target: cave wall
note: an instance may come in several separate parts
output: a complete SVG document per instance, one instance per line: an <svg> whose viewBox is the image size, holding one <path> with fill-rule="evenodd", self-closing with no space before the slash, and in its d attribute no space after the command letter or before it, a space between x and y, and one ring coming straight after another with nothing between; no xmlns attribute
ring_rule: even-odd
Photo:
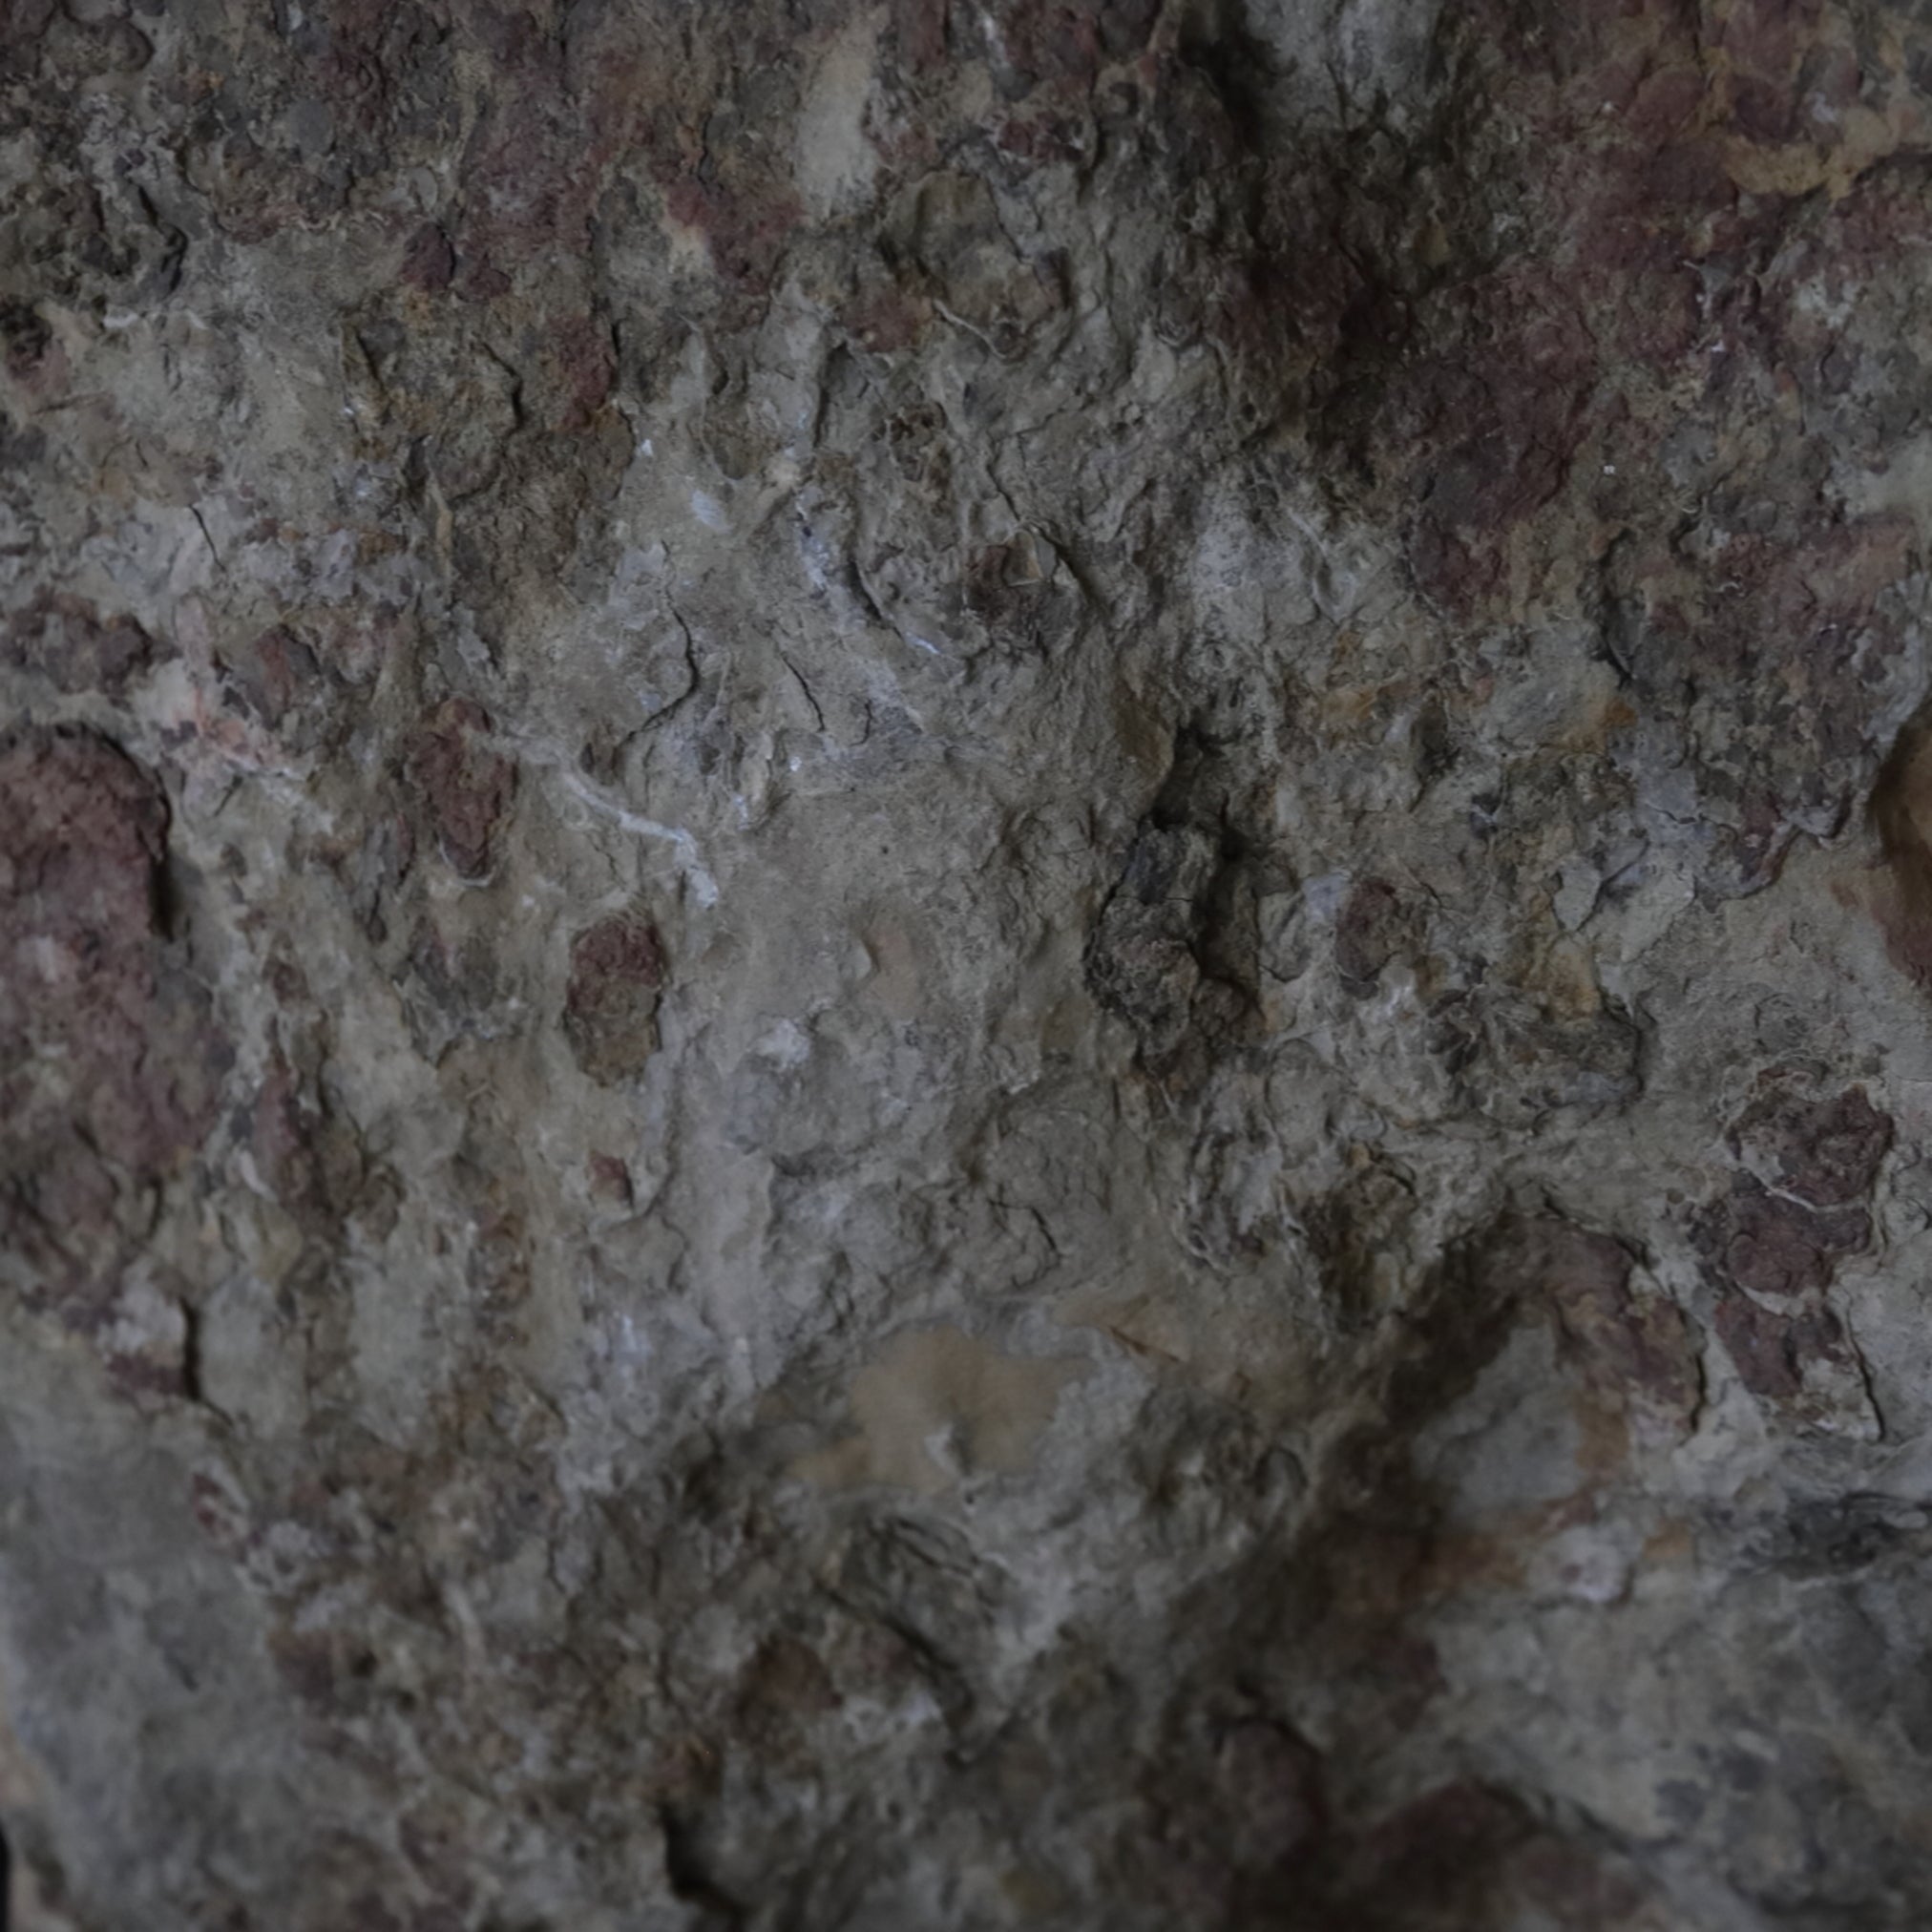
<svg viewBox="0 0 1932 1932"><path fill-rule="evenodd" d="M1931 1338L1932 729L1922 724L1932 430L1932 13L1918 0L11 0L0 26L0 1789L17 1932L693 1932L710 1928L1293 1928L1293 1932L1858 1932L1932 1923Z"/></svg>

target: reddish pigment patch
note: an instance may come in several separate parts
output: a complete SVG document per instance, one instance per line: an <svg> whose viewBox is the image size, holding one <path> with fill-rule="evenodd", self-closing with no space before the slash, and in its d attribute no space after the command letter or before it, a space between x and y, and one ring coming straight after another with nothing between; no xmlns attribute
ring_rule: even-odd
<svg viewBox="0 0 1932 1932"><path fill-rule="evenodd" d="M579 314L552 324L545 353L555 371L555 386L558 395L556 427L566 432L587 428L609 398L616 377L616 359L608 327L593 317Z"/></svg>
<svg viewBox="0 0 1932 1932"><path fill-rule="evenodd" d="M1840 1207L1861 1198L1871 1187L1894 1135L1892 1119L1873 1106L1862 1088L1851 1087L1830 1099L1815 1101L1774 1090L1752 1103L1731 1129L1732 1146L1766 1160L1783 1186L1814 1208Z"/></svg>
<svg viewBox="0 0 1932 1932"><path fill-rule="evenodd" d="M94 690L116 696L151 662L157 652L154 640L139 623L129 616L103 616L94 604L73 596L44 592L8 620L0 636L0 662L39 673L64 694Z"/></svg>
<svg viewBox="0 0 1932 1932"><path fill-rule="evenodd" d="M280 725L298 701L316 684L321 672L310 647L284 626L276 626L262 632L226 655L222 666L248 708L270 726Z"/></svg>
<svg viewBox="0 0 1932 1932"><path fill-rule="evenodd" d="M1855 1365L1840 1321L1827 1308L1812 1308L1793 1317L1765 1310L1742 1294L1729 1294L1718 1304L1714 1326L1746 1388L1762 1398L1788 1399L1802 1393L1805 1363L1815 1361L1843 1368Z"/></svg>
<svg viewBox="0 0 1932 1932"><path fill-rule="evenodd" d="M159 873L168 819L165 798L156 781L107 742L84 731L25 732L0 749L0 814L10 830L0 859L0 939L9 968L0 977L0 1062L14 1070L5 1083L9 1101L23 1101L35 1057L58 1056L70 1108L106 1157L140 1174L158 1174L200 1140L211 1115L210 1046L187 992L159 976Z"/></svg>
<svg viewBox="0 0 1932 1932"><path fill-rule="evenodd" d="M1661 1295L1635 1295L1629 1286L1633 1261L1627 1249L1610 1237L1564 1228L1555 1242L1546 1279L1564 1353L1578 1361L1594 1395L1615 1403L1637 1399L1686 1424L1696 1410L1700 1391L1695 1346L1682 1310Z"/></svg>
<svg viewBox="0 0 1932 1932"><path fill-rule="evenodd" d="M1586 1418L1594 1418L1610 1460L1624 1460L1632 1427L1651 1437L1678 1440L1690 1430L1703 1393L1695 1337L1681 1309L1665 1296L1633 1289L1634 1256L1619 1240L1549 1216L1511 1226L1490 1256L1489 1269L1497 1283L1522 1310L1553 1320L1559 1357L1578 1378Z"/></svg>
<svg viewBox="0 0 1932 1932"><path fill-rule="evenodd" d="M426 222L415 230L406 246L401 270L403 282L426 293L438 293L449 286L455 273L455 255L447 234L434 222Z"/></svg>
<svg viewBox="0 0 1932 1932"><path fill-rule="evenodd" d="M137 1192L178 1168L212 1126L228 1057L208 1020L205 998L170 957L161 928L159 887L169 814L158 782L105 740L78 730L27 731L0 746L0 819L9 829L0 855L0 1240L30 1270L30 1302L52 1311L68 1329L94 1336L107 1371L123 1393L174 1395L184 1392L183 1327L172 1297L149 1283L135 1298L137 1339L116 1338L128 1264L142 1228Z"/></svg>
<svg viewBox="0 0 1932 1932"><path fill-rule="evenodd" d="M1380 880L1365 880L1354 886L1337 916L1334 942L1335 963L1345 984L1353 990L1367 992L1397 950L1403 934L1403 916L1395 888Z"/></svg>
<svg viewBox="0 0 1932 1932"><path fill-rule="evenodd" d="M579 1066L593 1079L606 1083L640 1073L658 1045L656 1014L665 973L662 944L653 926L633 914L617 914L578 933L572 943L570 972L563 1012L564 1032Z"/></svg>
<svg viewBox="0 0 1932 1932"><path fill-rule="evenodd" d="M499 830L514 803L517 771L513 760L490 748L486 741L493 724L488 713L472 701L452 698L436 706L417 731L407 753L406 768L421 801L424 815L445 859L466 879L481 879L490 872Z"/></svg>
<svg viewBox="0 0 1932 1932"><path fill-rule="evenodd" d="M934 311L929 299L896 285L887 285L863 293L847 305L840 319L849 335L863 347L875 353L893 353L916 346L930 326Z"/></svg>
<svg viewBox="0 0 1932 1932"><path fill-rule="evenodd" d="M633 1205L633 1188L627 1165L619 1157L594 1150L586 1161L589 1187L593 1199L606 1206L626 1208Z"/></svg>
<svg viewBox="0 0 1932 1932"><path fill-rule="evenodd" d="M744 294L763 293L770 288L787 246L806 217L803 203L788 184L773 181L743 193L713 187L686 176L666 180L663 190L666 211L674 221L704 234L717 275Z"/></svg>
<svg viewBox="0 0 1932 1932"><path fill-rule="evenodd" d="M945 57L946 49L948 0L893 0L892 32L901 64L916 73L934 67Z"/></svg>
<svg viewBox="0 0 1932 1932"><path fill-rule="evenodd" d="M1863 1208L1849 1208L1827 1213L1768 1192L1754 1177L1742 1173L1733 1178L1732 1192L1701 1214L1693 1233L1711 1277L1719 1283L1775 1299L1794 1299L1828 1288L1840 1257L1861 1250L1870 1239L1870 1219Z"/></svg>

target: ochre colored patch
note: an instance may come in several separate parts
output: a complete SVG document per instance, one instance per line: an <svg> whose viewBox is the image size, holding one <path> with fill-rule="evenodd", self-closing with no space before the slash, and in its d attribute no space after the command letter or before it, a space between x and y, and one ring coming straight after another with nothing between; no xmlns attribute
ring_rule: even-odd
<svg viewBox="0 0 1932 1932"><path fill-rule="evenodd" d="M880 1483L930 1496L947 1489L967 1470L1016 1474L1027 1469L1040 1437L1052 1418L1061 1386L1075 1371L1073 1362L1004 1356L955 1327L901 1334L889 1344L875 1362L854 1373L849 1397L857 1434L799 1459L791 1474L832 1489Z"/></svg>

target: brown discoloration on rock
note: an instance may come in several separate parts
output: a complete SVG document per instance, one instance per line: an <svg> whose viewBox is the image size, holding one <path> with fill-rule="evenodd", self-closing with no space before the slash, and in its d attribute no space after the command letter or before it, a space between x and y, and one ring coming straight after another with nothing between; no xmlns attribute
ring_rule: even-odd
<svg viewBox="0 0 1932 1932"><path fill-rule="evenodd" d="M1695 1339L1683 1311L1663 1295L1632 1287L1635 1258L1620 1241L1559 1220L1547 1218L1509 1225L1502 1231L1484 1265L1524 1313L1554 1320L1559 1360L1579 1376L1581 1402L1611 1425L1606 1442L1613 1464L1621 1460L1632 1436L1654 1443L1681 1440L1694 1424L1702 1391Z"/></svg>
<svg viewBox="0 0 1932 1932"><path fill-rule="evenodd" d="M1376 1911L1402 1910L1401 1901L1419 1898L1478 1913L1496 1882L1498 1870L1531 1837L1531 1823L1504 1792L1473 1783L1458 1783L1437 1787L1378 1823L1360 1845L1358 1873L1353 1885L1362 1924L1372 1923Z"/></svg>
<svg viewBox="0 0 1932 1932"><path fill-rule="evenodd" d="M752 1659L742 1678L741 1711L749 1730L769 1745L838 1709L841 1702L830 1674L817 1651L801 1640L780 1633L766 1640Z"/></svg>
<svg viewBox="0 0 1932 1932"><path fill-rule="evenodd" d="M849 1396L858 1434L802 1458L791 1473L810 1482L833 1488L882 1485L935 1495L953 1485L962 1472L1018 1475L1027 1467L1074 1365L1005 1355L954 1328L903 1334L852 1377Z"/></svg>
<svg viewBox="0 0 1932 1932"><path fill-rule="evenodd" d="M1168 1908L1195 1922L1208 1918L1237 1921L1286 1885L1307 1884L1327 1828L1319 1754L1286 1726L1252 1714L1201 1725L1206 1736L1176 1736L1144 1778L1146 1818L1136 1818L1120 1850L1128 1862L1142 1866Z"/></svg>
<svg viewBox="0 0 1932 1932"><path fill-rule="evenodd" d="M1573 1932L1663 1932L1655 1900L1636 1867L1597 1844L1567 1836L1535 1818L1513 1794L1499 1786L1464 1780L1436 1786L1350 1835L1312 1877L1324 1924L1341 1932L1377 1932L1384 1927L1415 1932L1454 1924L1502 1924L1521 1917Z"/></svg>
<svg viewBox="0 0 1932 1932"><path fill-rule="evenodd" d="M1607 1237L1568 1230L1556 1241L1547 1284L1564 1347L1580 1361L1587 1384L1597 1398L1650 1417L1674 1438L1689 1433L1701 1394L1695 1345L1683 1311L1660 1294L1636 1294L1630 1285L1632 1262L1628 1250Z"/></svg>

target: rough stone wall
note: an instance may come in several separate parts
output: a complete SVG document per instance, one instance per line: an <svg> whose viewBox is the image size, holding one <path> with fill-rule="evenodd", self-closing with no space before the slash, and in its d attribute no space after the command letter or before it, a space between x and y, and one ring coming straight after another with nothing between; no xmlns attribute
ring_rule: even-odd
<svg viewBox="0 0 1932 1932"><path fill-rule="evenodd" d="M1932 783L1922 561L1932 501L1932 10L1918 0L10 0L0 29L0 1791L20 1932L607 1932L1284 1927L1303 1932L1862 1932L1932 1923Z"/></svg>

